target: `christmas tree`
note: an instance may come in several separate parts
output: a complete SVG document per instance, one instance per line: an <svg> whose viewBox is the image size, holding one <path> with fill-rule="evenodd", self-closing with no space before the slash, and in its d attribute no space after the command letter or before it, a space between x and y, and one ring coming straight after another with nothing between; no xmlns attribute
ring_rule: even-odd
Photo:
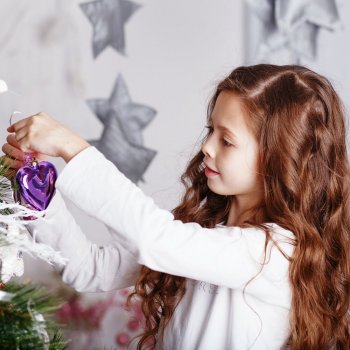
<svg viewBox="0 0 350 350"><path fill-rule="evenodd" d="M36 243L31 240L25 227L30 222L24 218L33 217L40 217L44 213L33 210L14 202L13 197L14 186L15 182L9 180L15 175L15 171L10 169L6 161L6 156L2 156L0 162L0 349L6 350L19 349L64 349L68 343L62 339L58 325L52 317L55 311L61 306L62 302L49 294L46 288L37 286L31 283L10 282L11 278L22 276L24 267L22 253L25 252L49 262L62 259L57 252L42 244Z"/></svg>

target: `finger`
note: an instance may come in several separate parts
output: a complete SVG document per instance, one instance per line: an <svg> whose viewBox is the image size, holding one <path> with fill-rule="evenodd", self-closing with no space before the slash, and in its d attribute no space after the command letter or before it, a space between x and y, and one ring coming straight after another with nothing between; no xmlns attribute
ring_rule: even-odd
<svg viewBox="0 0 350 350"><path fill-rule="evenodd" d="M31 122L32 117L36 116L34 115L32 115L17 122L8 127L7 130L9 132L16 132L26 126Z"/></svg>
<svg viewBox="0 0 350 350"><path fill-rule="evenodd" d="M10 157L16 159L24 161L25 159L25 154L20 149L16 148L11 145L7 143L5 143L2 147L2 151Z"/></svg>
<svg viewBox="0 0 350 350"><path fill-rule="evenodd" d="M7 137L8 144L4 144L2 148L3 152L7 154L13 158L16 158L20 160L25 160L25 153L22 151L21 146L17 141L15 137L15 134L9 134ZM44 160L46 160L46 157L42 154L38 152L32 151L30 152L34 153L35 158L39 161ZM10 146L12 146L15 150L11 152L13 152L13 156L11 156L10 151L11 151ZM16 150L17 148L18 152Z"/></svg>
<svg viewBox="0 0 350 350"><path fill-rule="evenodd" d="M6 167L11 168L9 167L14 167L18 165L23 163L23 161L13 158L6 154L0 157L0 164L2 168Z"/></svg>
<svg viewBox="0 0 350 350"><path fill-rule="evenodd" d="M19 146L21 151L25 153L31 153L32 151L30 149L29 145L29 141L25 141L28 139L26 137L22 138L19 142Z"/></svg>
<svg viewBox="0 0 350 350"><path fill-rule="evenodd" d="M35 153L35 151L31 149L31 141L29 138L28 133L29 135L29 131L28 127L24 127L18 131L15 135L16 141L17 141L20 148L23 152L30 153Z"/></svg>
<svg viewBox="0 0 350 350"><path fill-rule="evenodd" d="M20 132L17 134L15 134L15 138L17 146L14 148L16 148L21 152L27 152L28 146L29 146L28 143L29 141L25 133L24 132Z"/></svg>
<svg viewBox="0 0 350 350"><path fill-rule="evenodd" d="M34 153L37 151L31 149L31 143L32 141L30 137L29 138L30 124L26 124L28 125L22 127L22 128L15 132L15 139L18 144L19 147L23 152Z"/></svg>
<svg viewBox="0 0 350 350"><path fill-rule="evenodd" d="M13 124L7 128L7 131L10 132L15 132L19 130L25 126L26 126L28 122L27 117L26 119L20 120L20 121Z"/></svg>
<svg viewBox="0 0 350 350"><path fill-rule="evenodd" d="M20 149L20 145L18 143L16 139L15 134L9 134L6 139L9 144L14 147L18 149Z"/></svg>
<svg viewBox="0 0 350 350"><path fill-rule="evenodd" d="M24 165L23 161L16 160L11 158L7 156L3 156L0 161L0 169L3 170L16 169L16 170L20 168Z"/></svg>
<svg viewBox="0 0 350 350"><path fill-rule="evenodd" d="M23 128L16 132L15 135L15 139L19 146L24 143L21 143L21 140L27 136L28 132L28 128L24 127Z"/></svg>

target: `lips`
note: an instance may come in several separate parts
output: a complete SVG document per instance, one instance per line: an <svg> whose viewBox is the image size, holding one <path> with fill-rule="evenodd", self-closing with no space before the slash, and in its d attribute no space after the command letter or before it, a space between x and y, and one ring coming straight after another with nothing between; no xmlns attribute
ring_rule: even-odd
<svg viewBox="0 0 350 350"><path fill-rule="evenodd" d="M204 171L206 176L214 176L219 174L220 173L212 169L208 166L205 163L205 167L206 166Z"/></svg>

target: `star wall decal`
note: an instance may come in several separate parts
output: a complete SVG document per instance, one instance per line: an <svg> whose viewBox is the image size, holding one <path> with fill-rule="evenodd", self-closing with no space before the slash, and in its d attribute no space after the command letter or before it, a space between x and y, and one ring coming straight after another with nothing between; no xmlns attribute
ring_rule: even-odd
<svg viewBox="0 0 350 350"><path fill-rule="evenodd" d="M92 43L93 47L93 55L95 59L107 46L110 46L125 56L125 35L124 28L125 24L135 11L142 6L129 0L97 0L92 2L83 3L79 5L93 26L93 39Z"/></svg>
<svg viewBox="0 0 350 350"><path fill-rule="evenodd" d="M88 142L97 148L111 161L133 182L143 181L142 177L157 152L146 148L143 144L142 130L150 123L155 116L156 112L153 108L147 106L132 102L126 85L121 75L119 75L116 80L111 95L108 99L95 99L87 100L87 103L90 108L104 125L104 129L100 139Z"/></svg>
<svg viewBox="0 0 350 350"><path fill-rule="evenodd" d="M256 57L257 61L268 60L274 55L285 50L290 52L295 58L297 62L303 57L310 59L314 59L316 55L317 36L320 29L326 29L332 31L336 29L340 26L340 20L336 0L299 0L295 1L273 0L246 0L253 12L263 21L265 33L263 39L258 48Z"/></svg>

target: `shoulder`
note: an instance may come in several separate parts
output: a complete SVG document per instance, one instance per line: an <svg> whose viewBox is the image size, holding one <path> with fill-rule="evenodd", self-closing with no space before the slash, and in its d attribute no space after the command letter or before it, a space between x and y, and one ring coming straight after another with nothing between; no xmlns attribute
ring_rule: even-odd
<svg viewBox="0 0 350 350"><path fill-rule="evenodd" d="M269 235L266 235L263 229L259 227L247 227L231 226L231 227L220 225L217 226L218 233L234 236L234 240L239 244L239 250L235 250L237 261L241 262L241 270L251 270L250 279L245 280L242 286L246 286L246 290L250 294L257 296L262 300L274 304L278 304L289 309L291 293L289 279L289 273L290 259L294 250L294 242L295 236L292 232L274 223L263 224L269 231ZM247 280L250 282L246 285Z"/></svg>
<svg viewBox="0 0 350 350"><path fill-rule="evenodd" d="M259 228L242 228L244 239L248 240L249 250L252 258L261 268L259 275L270 287L273 286L276 288L276 295L281 298L280 302L285 299L284 305L288 305L290 297L290 288L289 275L290 259L293 255L295 244L295 236L293 232L282 227L274 222L265 224L269 229L270 236L268 240L263 230ZM256 237L260 237L264 235L263 242L263 247L261 241Z"/></svg>
<svg viewBox="0 0 350 350"><path fill-rule="evenodd" d="M270 230L271 238L271 243L278 246L278 247L283 248L290 257L292 253L293 253L295 245L295 235L292 231L285 228L275 223L266 223L265 225L272 229Z"/></svg>
<svg viewBox="0 0 350 350"><path fill-rule="evenodd" d="M231 231L243 237L247 237L252 240L265 242L266 238L266 235L263 229L259 227L250 227L230 226L226 226L222 224L219 224L214 228L223 230L229 232ZM293 232L275 223L264 223L263 225L268 229L270 238L275 242L285 243L290 245L294 245L295 236Z"/></svg>
<svg viewBox="0 0 350 350"><path fill-rule="evenodd" d="M270 236L267 242L265 237L266 248L264 251L263 257L260 261L264 267L262 271L262 274L271 281L288 281L289 267L290 259L293 255L295 244L295 236L293 232L275 223L267 223L265 224L269 229Z"/></svg>
<svg viewBox="0 0 350 350"><path fill-rule="evenodd" d="M276 223L264 223L264 225L269 231L268 237L261 227L232 227L221 225L217 225L217 227L228 232L230 231L236 235L236 238L244 242L243 246L252 261L259 265L264 267L262 270L273 278L275 277L279 280L282 276L286 277L289 265L289 258L293 255L295 244L295 236L293 232L284 228Z"/></svg>

